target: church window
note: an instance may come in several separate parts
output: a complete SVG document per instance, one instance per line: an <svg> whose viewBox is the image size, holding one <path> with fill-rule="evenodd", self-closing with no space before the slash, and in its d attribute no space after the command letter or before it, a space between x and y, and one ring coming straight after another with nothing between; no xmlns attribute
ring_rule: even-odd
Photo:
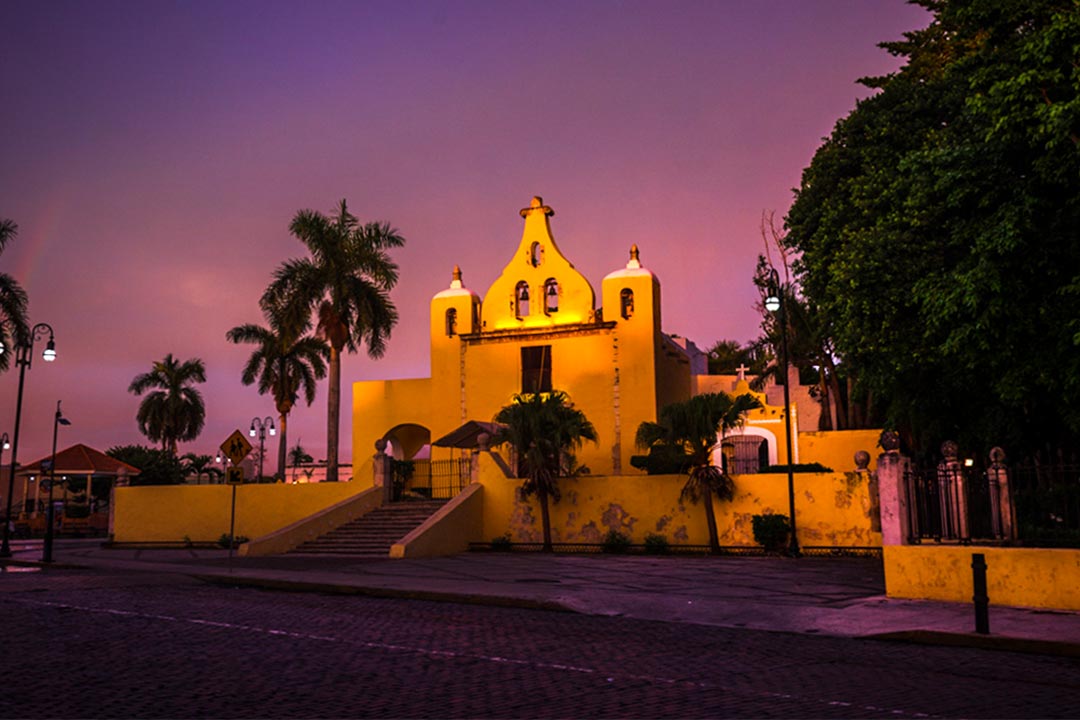
<svg viewBox="0 0 1080 720"><path fill-rule="evenodd" d="M543 246L537 242L533 242L530 248L529 255L529 262L534 267L539 267L543 260Z"/></svg>
<svg viewBox="0 0 1080 720"><path fill-rule="evenodd" d="M559 293L560 291L558 283L554 278L550 278L544 283L545 305L545 312L549 314L557 312L559 308Z"/></svg>
<svg viewBox="0 0 1080 720"><path fill-rule="evenodd" d="M623 319L629 319L634 314L634 300L633 291L628 288L623 288L620 294L620 303L621 309L620 313Z"/></svg>
<svg viewBox="0 0 1080 720"><path fill-rule="evenodd" d="M449 337L453 337L457 332L457 309L451 308L446 311L445 318L446 335Z"/></svg>
<svg viewBox="0 0 1080 720"><path fill-rule="evenodd" d="M551 345L544 346L526 347L521 348L522 374L522 394L549 392L552 390L551 375Z"/></svg>
<svg viewBox="0 0 1080 720"><path fill-rule="evenodd" d="M524 281L520 281L516 286L515 293L515 314L518 319L526 318L530 313L529 301L530 300L528 283Z"/></svg>

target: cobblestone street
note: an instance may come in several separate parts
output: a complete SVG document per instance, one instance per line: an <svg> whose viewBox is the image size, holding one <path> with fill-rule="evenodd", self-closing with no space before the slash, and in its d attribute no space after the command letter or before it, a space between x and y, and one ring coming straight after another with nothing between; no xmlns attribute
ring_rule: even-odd
<svg viewBox="0 0 1080 720"><path fill-rule="evenodd" d="M743 630L507 608L212 587L179 576L55 570L5 574L0 590L4 654L0 712L3 717L538 717L724 717L1075 717L1080 697L1080 661L1029 655Z"/></svg>

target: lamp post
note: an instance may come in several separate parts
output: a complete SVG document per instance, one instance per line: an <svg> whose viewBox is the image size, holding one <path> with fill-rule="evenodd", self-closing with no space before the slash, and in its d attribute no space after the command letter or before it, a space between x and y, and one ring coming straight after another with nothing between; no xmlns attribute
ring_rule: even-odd
<svg viewBox="0 0 1080 720"><path fill-rule="evenodd" d="M260 451L259 456L258 481L261 481L263 474L264 448L266 435L268 429L271 436L276 435L276 430L272 418L268 416L263 419L255 417L252 421L249 434L252 438L258 435Z"/></svg>
<svg viewBox="0 0 1080 720"><path fill-rule="evenodd" d="M46 323L37 323L31 330L25 342L16 342L15 348L16 356L16 364L20 367L15 422L12 441L11 470L6 501L6 510L0 549L0 557L12 557L9 543L11 524L12 498L14 486L14 476L17 466L17 456L25 373L32 363L33 348L35 341L44 337L47 331L49 338L45 349L42 353L42 358L46 363L56 360L56 353L53 329ZM0 354L5 350L0 344Z"/></svg>
<svg viewBox="0 0 1080 720"><path fill-rule="evenodd" d="M769 272L768 293L764 302L766 310L770 312L778 312L778 319L781 336L781 348L784 385L784 401L785 435L787 458L787 474L789 505L790 535L788 552L790 556L797 557L801 554L797 538L793 468L790 390L790 379L788 375L789 360L788 351L788 332L786 312L786 288L781 286L777 270L773 268Z"/></svg>
<svg viewBox="0 0 1080 720"><path fill-rule="evenodd" d="M50 475L48 492L47 519L47 524L42 561L46 563L52 562L52 554L54 530L54 517L53 490L55 482L55 468L58 427L62 425L71 425L70 421L62 415L61 402L58 400L54 423L54 431L52 447L52 455L50 467Z"/></svg>

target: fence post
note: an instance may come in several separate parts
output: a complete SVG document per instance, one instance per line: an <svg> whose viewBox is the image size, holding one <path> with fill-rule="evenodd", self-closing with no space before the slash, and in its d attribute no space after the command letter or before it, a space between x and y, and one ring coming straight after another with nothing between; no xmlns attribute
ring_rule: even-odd
<svg viewBox="0 0 1080 720"><path fill-rule="evenodd" d="M882 433L879 443L885 451L879 455L876 472L878 489L882 538L883 545L903 545L909 534L909 516L907 490L905 483L905 471L908 465L908 459L899 452L899 437L895 432L886 430Z"/></svg>
<svg viewBox="0 0 1080 720"><path fill-rule="evenodd" d="M989 619L987 583L985 553L973 553L971 566L973 571L973 599L975 614L975 632L981 634L989 634Z"/></svg>
<svg viewBox="0 0 1080 720"><path fill-rule="evenodd" d="M964 540L970 540L966 480L958 456L958 446L956 442L949 440L942 443L941 451L944 458L937 468L939 491L941 497L942 531L943 537Z"/></svg>
<svg viewBox="0 0 1080 720"><path fill-rule="evenodd" d="M388 442L384 439L380 439L375 442L376 453L373 457L373 469L374 473L373 486L381 486L383 490L382 504L387 504L393 501L393 485L390 458L385 452Z"/></svg>
<svg viewBox="0 0 1080 720"><path fill-rule="evenodd" d="M990 452L990 465L987 473L989 483L992 514L993 531L997 537L1007 540L1015 539L1015 527L1013 506L1007 468L1005 464L1006 455L1003 449L999 447L993 447Z"/></svg>
<svg viewBox="0 0 1080 720"><path fill-rule="evenodd" d="M871 525L871 530L875 532L881 532L880 500L877 477L869 469L870 454L864 450L859 450L853 455L856 467L855 471L861 480L866 482L868 500L870 505L867 511Z"/></svg>

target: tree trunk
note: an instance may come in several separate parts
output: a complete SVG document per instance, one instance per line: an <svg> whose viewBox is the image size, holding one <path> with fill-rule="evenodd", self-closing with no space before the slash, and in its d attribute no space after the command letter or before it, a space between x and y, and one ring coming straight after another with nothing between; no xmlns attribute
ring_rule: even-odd
<svg viewBox="0 0 1080 720"><path fill-rule="evenodd" d="M327 453L326 457L327 465L325 482L338 482L338 454L341 386L340 388L341 362L341 355L340 350L332 345L330 351L328 377L328 413L327 436Z"/></svg>
<svg viewBox="0 0 1080 720"><path fill-rule="evenodd" d="M540 502L542 523L543 541L542 551L550 553L553 552L548 501L548 495L546 489L541 484L538 488L538 498Z"/></svg>
<svg viewBox="0 0 1080 720"><path fill-rule="evenodd" d="M278 453L278 467L277 476L283 483L285 480L286 459L287 447L287 413L281 413L279 417L280 435Z"/></svg>
<svg viewBox="0 0 1080 720"><path fill-rule="evenodd" d="M706 484L703 491L703 501L705 505L706 516L709 535L709 540L710 552L713 554L719 554L720 550L718 539L718 532L713 504L713 495L710 487Z"/></svg>
<svg viewBox="0 0 1080 720"><path fill-rule="evenodd" d="M836 368L831 358L827 356L826 361L831 392L836 410L836 421L834 429L839 430L849 429L849 423L847 414L836 373Z"/></svg>

